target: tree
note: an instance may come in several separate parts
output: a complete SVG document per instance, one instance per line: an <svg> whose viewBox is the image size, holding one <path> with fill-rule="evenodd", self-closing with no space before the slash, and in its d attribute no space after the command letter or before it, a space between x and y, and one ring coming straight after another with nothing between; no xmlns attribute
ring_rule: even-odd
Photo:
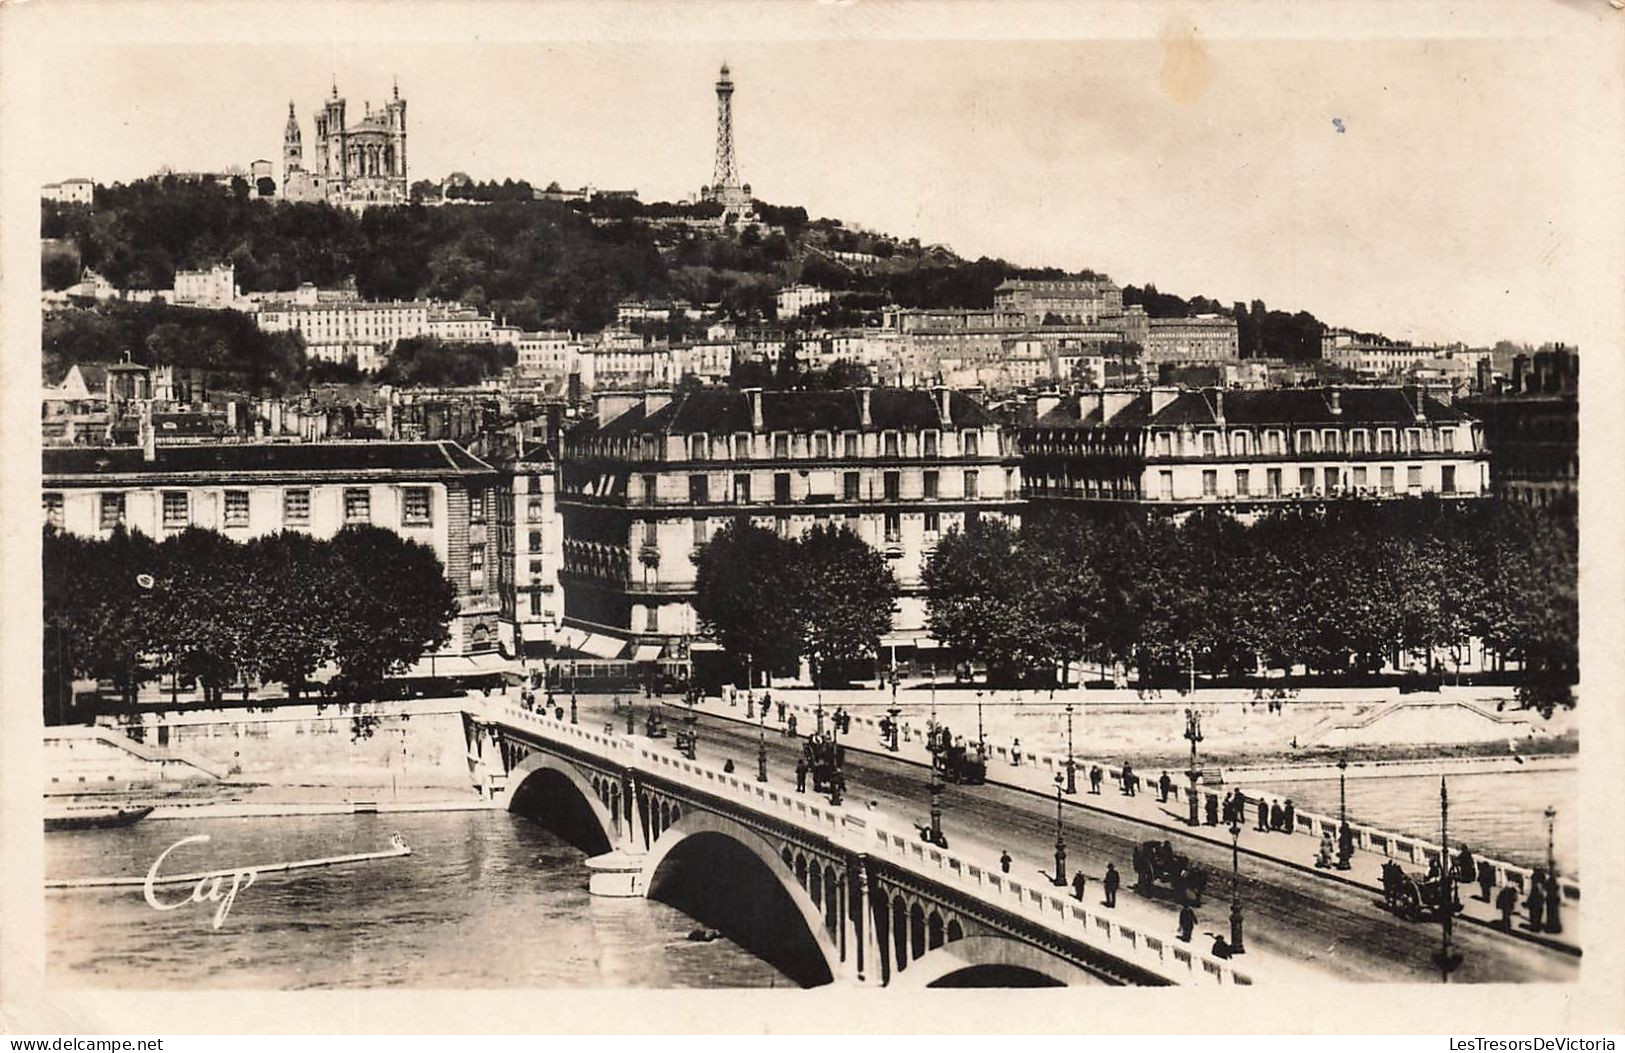
<svg viewBox="0 0 1625 1053"><path fill-rule="evenodd" d="M697 554L694 608L704 632L716 639L737 662L748 658L756 669L770 673L794 667L801 652L801 619L795 603L798 581L793 544L741 517L729 522Z"/></svg>
<svg viewBox="0 0 1625 1053"><path fill-rule="evenodd" d="M47 528L44 540L43 569L45 581L45 622L65 635L74 675L112 681L119 689L124 705L134 707L137 688L155 675L143 660L149 643L147 627L156 614L152 591L144 585L160 567L155 544L143 534L129 532L120 524L105 541L87 541Z"/></svg>
<svg viewBox="0 0 1625 1053"><path fill-rule="evenodd" d="M952 529L942 538L922 573L927 595L928 625L933 636L944 645L970 655L986 664L991 682L1021 682L1034 668L1054 659L1044 631L1040 601L1034 594L1031 564L1021 554L1017 532L1000 519L978 520L965 530Z"/></svg>
<svg viewBox="0 0 1625 1053"><path fill-rule="evenodd" d="M450 640L449 623L458 611L456 593L433 549L377 526L346 526L330 541L331 581L326 591L333 633L333 658L340 669L334 683L354 701L373 698L386 676L399 674L428 652L441 648Z"/></svg>
<svg viewBox="0 0 1625 1053"><path fill-rule="evenodd" d="M263 601L246 590L243 546L218 533L193 527L165 539L157 546L158 566L154 588L154 615L148 623L150 651L166 656L171 678L194 677L203 688L206 700L218 701L225 688L236 681L245 607Z"/></svg>
<svg viewBox="0 0 1625 1053"><path fill-rule="evenodd" d="M796 584L794 602L800 623L801 651L812 667L815 682L821 685L831 671L839 672L878 654L882 637L891 630L894 605L898 590L895 578L883 556L845 526L818 525L795 543Z"/></svg>
<svg viewBox="0 0 1625 1053"><path fill-rule="evenodd" d="M243 548L244 590L251 600L240 609L241 618L237 662L244 679L285 684L291 701L299 701L311 676L333 656L334 614L329 544L299 532L283 532L249 540Z"/></svg>

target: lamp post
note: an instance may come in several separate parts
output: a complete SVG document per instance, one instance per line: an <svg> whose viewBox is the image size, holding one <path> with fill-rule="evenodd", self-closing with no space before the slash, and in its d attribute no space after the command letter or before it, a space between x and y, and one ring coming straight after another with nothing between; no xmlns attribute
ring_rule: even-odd
<svg viewBox="0 0 1625 1053"><path fill-rule="evenodd" d="M887 739L887 747L890 752L897 752L899 748L899 728L901 708L894 705L888 708L887 713L890 721Z"/></svg>
<svg viewBox="0 0 1625 1053"><path fill-rule="evenodd" d="M942 775L944 760L939 741L934 731L934 716L933 714L932 731L928 733L928 748L932 758L929 788L930 794L930 839L933 844L942 845L944 841L942 830L942 808L941 799L944 787Z"/></svg>
<svg viewBox="0 0 1625 1053"><path fill-rule="evenodd" d="M1233 955L1244 953L1243 930L1243 918L1239 895L1239 835L1241 831L1241 820L1238 812L1232 816L1230 831L1232 835L1232 893L1230 909L1230 950Z"/></svg>
<svg viewBox="0 0 1625 1053"><path fill-rule="evenodd" d="M1549 805L1543 813L1547 821L1548 831L1548 865L1547 870L1549 886L1546 907L1545 928L1548 933L1562 933L1562 928L1559 910L1561 895L1555 863L1555 820L1557 813L1555 806Z"/></svg>
<svg viewBox="0 0 1625 1053"><path fill-rule="evenodd" d="M1348 822L1346 798L1346 781L1347 759L1345 753L1338 758L1337 766L1339 773L1340 822L1338 857L1335 867L1340 870L1347 870L1351 868L1352 843L1351 830Z"/></svg>
<svg viewBox="0 0 1625 1053"><path fill-rule="evenodd" d="M1065 708L1067 724L1067 751L1065 792L1070 795L1076 794L1076 764L1074 756L1073 735L1073 705L1069 703Z"/></svg>
<svg viewBox="0 0 1625 1053"><path fill-rule="evenodd" d="M753 665L751 656L747 652L747 707L746 720L754 719L753 678Z"/></svg>
<svg viewBox="0 0 1625 1053"><path fill-rule="evenodd" d="M983 692L979 689L976 693L978 746L981 756L986 757L985 738L983 724Z"/></svg>
<svg viewBox="0 0 1625 1053"><path fill-rule="evenodd" d="M1448 828L1448 795L1446 777L1441 775L1440 786L1440 806L1441 826L1439 872L1438 910L1441 926L1441 943L1437 961L1441 969L1441 981L1448 984L1451 971L1461 962L1461 955L1452 949L1453 920L1457 893L1449 855Z"/></svg>
<svg viewBox="0 0 1625 1053"><path fill-rule="evenodd" d="M767 753L765 745L765 721L767 712L765 704L760 711L758 723L759 729L759 738L757 759L758 763L757 782L768 782L767 765ZM751 697L747 693L747 701Z"/></svg>
<svg viewBox="0 0 1625 1053"><path fill-rule="evenodd" d="M1053 884L1059 887L1066 885L1067 855L1062 823L1063 785L1061 778L1058 774L1055 781L1056 787L1056 811L1055 866Z"/></svg>
<svg viewBox="0 0 1625 1053"><path fill-rule="evenodd" d="M1187 772L1190 783L1189 806L1189 825L1196 826L1199 822L1197 789L1200 773L1198 768L1197 747L1203 738L1200 726L1200 715L1195 708L1187 708L1186 713L1187 726L1183 735L1190 743L1191 752L1190 766Z"/></svg>

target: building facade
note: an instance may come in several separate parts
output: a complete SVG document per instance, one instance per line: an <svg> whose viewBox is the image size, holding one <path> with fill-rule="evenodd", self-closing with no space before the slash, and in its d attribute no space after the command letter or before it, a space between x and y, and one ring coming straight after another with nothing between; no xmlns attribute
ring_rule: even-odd
<svg viewBox="0 0 1625 1053"><path fill-rule="evenodd" d="M565 436L559 506L563 515L565 614L570 626L609 641L624 641L627 656L652 659L700 633L693 609L696 553L732 518L742 516L788 537L820 524L847 526L886 557L902 590L887 646L906 649L926 643L922 568L941 536L981 516L1019 518L1020 462L995 420L973 399L947 390L859 389L830 392L704 389L680 394L600 395L597 416Z"/></svg>
<svg viewBox="0 0 1625 1053"><path fill-rule="evenodd" d="M290 529L326 539L350 523L376 525L433 548L456 589L459 608L444 654L465 655L495 650L500 632L497 538L490 532L490 513L502 481L496 470L453 443L360 443L155 445L149 441L144 447L49 447L43 450L43 510L46 522L70 533L92 538L108 536L119 524L159 540L193 526L241 540Z"/></svg>
<svg viewBox="0 0 1625 1053"><path fill-rule="evenodd" d="M1064 398L1039 398L1032 421L1020 431L1025 492L1033 500L1137 503L1157 508L1184 509L1207 505L1246 508L1296 501L1349 497L1380 499L1427 495L1449 498L1481 497L1489 491L1489 456L1480 424L1460 409L1433 398L1420 388L1370 388L1239 391L1154 388L1149 391L1109 390Z"/></svg>
<svg viewBox="0 0 1625 1053"><path fill-rule="evenodd" d="M1006 280L994 292L995 309L1019 313L1027 324L1039 325L1052 316L1067 324L1095 324L1105 319L1112 319L1124 314L1121 288L1105 278L1085 280Z"/></svg>
<svg viewBox="0 0 1625 1053"><path fill-rule="evenodd" d="M335 83L330 97L315 117L315 141L312 156L306 161L301 132L291 101L284 133L284 198L295 201L322 201L357 209L372 205L403 205L409 202L407 155L406 105L395 86L391 97L375 114L369 102L361 119L353 125L347 122L346 100L340 97Z"/></svg>
<svg viewBox="0 0 1625 1053"><path fill-rule="evenodd" d="M1502 392L1464 399L1462 405L1482 422L1490 452L1490 481L1496 493L1521 501L1542 506L1577 495L1579 470L1578 354L1559 345L1555 350L1538 352L1531 358L1519 354L1514 361L1512 377Z"/></svg>
<svg viewBox="0 0 1625 1053"><path fill-rule="evenodd" d="M240 294L235 279L235 269L233 264L214 265L206 270L176 270L173 288L173 301L178 304L213 308L230 307L238 301Z"/></svg>
<svg viewBox="0 0 1625 1053"><path fill-rule="evenodd" d="M776 317L782 319L795 317L805 308L829 302L833 296L830 291L813 286L797 284L780 289L776 297Z"/></svg>
<svg viewBox="0 0 1625 1053"><path fill-rule="evenodd" d="M73 178L57 183L44 184L41 194L43 199L60 203L92 205L94 195L94 185L91 180L82 178Z"/></svg>
<svg viewBox="0 0 1625 1053"><path fill-rule="evenodd" d="M1239 331L1235 319L1222 315L1202 315L1180 318L1149 318L1140 305L1131 305L1123 315L1122 326L1125 339L1140 344L1143 361L1149 364L1171 363L1232 362L1239 360Z"/></svg>

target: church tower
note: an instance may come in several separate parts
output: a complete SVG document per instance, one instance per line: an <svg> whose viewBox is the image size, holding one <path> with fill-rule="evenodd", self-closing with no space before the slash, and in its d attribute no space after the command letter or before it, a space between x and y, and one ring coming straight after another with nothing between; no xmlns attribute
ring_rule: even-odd
<svg viewBox="0 0 1625 1053"><path fill-rule="evenodd" d="M285 128L283 158L284 179L290 173L302 169L302 147L301 132L295 113L294 103L290 100L288 118Z"/></svg>
<svg viewBox="0 0 1625 1053"><path fill-rule="evenodd" d="M406 123L406 101L400 98L397 80L392 85L392 97L385 107L391 147L389 170L387 174L399 182L404 194L407 184Z"/></svg>

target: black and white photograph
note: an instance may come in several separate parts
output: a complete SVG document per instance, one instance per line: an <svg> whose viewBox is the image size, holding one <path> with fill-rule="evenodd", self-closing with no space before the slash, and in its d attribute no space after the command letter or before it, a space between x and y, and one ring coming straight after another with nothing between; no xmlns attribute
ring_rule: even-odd
<svg viewBox="0 0 1625 1053"><path fill-rule="evenodd" d="M829 999L974 987L991 1029L1012 988L1178 987L1231 1006L1334 1003L1371 1031L1388 989L1418 1007L1479 993L1484 1021L1612 989L1569 1019L1617 1033L1619 678L1618 371L1624 314L1625 14L1617 4L1205 4L45 3L2 9L6 122L6 782L7 957L32 949L0 996L127 1007L151 990L217 1004L251 993L551 992L542 1007L604 992L731 993L738 1008L665 1028L758 1032L751 999L797 997L802 1029L891 1028ZM1316 1023L1272 1010L1228 1027L1290 1033ZM140 1030L93 1007L60 1028ZM625 1001L614 1027L663 1026ZM550 1026L456 1018L449 1028ZM1084 1025L1038 1014L1016 1030Z"/></svg>

